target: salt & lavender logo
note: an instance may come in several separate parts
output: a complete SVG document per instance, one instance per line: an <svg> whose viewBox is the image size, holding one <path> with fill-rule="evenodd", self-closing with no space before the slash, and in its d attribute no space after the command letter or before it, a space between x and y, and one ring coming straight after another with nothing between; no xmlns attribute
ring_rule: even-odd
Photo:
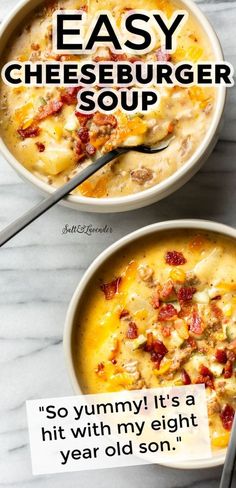
<svg viewBox="0 0 236 488"><path fill-rule="evenodd" d="M107 224L102 227L95 227L94 225L90 224L83 224L73 225L65 224L63 228L62 229L62 233L63 235L74 234L84 234L88 236L90 236L100 234L111 234L113 231L112 227L108 225Z"/></svg>

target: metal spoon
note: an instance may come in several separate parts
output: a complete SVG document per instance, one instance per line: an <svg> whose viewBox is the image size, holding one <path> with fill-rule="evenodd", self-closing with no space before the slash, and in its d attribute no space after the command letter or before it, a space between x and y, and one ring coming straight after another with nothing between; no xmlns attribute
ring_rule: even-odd
<svg viewBox="0 0 236 488"><path fill-rule="evenodd" d="M132 150L147 154L154 154L164 150L169 146L170 141L174 137L169 137L162 141L158 146L150 147L142 145L133 147L120 147L109 152L99 158L71 179L64 185L54 191L50 196L43 200L23 215L10 224L3 230L0 233L0 247L2 246L22 230L53 206L92 175L112 160Z"/></svg>

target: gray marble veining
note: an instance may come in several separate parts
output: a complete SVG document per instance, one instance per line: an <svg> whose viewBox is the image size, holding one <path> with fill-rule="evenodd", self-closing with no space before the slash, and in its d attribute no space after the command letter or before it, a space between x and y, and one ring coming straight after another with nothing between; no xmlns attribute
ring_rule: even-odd
<svg viewBox="0 0 236 488"><path fill-rule="evenodd" d="M26 422L25 399L70 395L72 391L65 367L62 346L63 324L68 303L77 284L85 270L94 258L111 243L129 232L147 224L168 219L191 217L215 220L236 226L235 207L236 202L235 181L236 137L236 88L229 91L225 115L225 123L214 152L200 172L178 192L151 207L117 216L84 214L59 206L51 210L0 251L0 302L1 308L0 331L0 487L32 488L36 486L40 488L72 488L76 486L90 488L97 486L103 488L140 488L144 486L148 488L218 488L221 469L194 471L181 471L155 466L143 466L112 470L33 477L31 471L28 435ZM40 195L17 176L4 159L0 156L0 229L5 226L40 199ZM197 2L213 24L222 43L226 59L236 65L235 21L236 17L236 1L198 0ZM89 236L82 234L62 235L64 224L91 224L95 226L111 225L113 232L105 235ZM17 0L0 0L0 20L15 6Z"/></svg>

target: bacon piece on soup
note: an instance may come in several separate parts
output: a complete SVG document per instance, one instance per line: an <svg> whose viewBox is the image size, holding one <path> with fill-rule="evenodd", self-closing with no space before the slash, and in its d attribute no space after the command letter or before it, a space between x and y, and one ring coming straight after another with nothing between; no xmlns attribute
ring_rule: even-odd
<svg viewBox="0 0 236 488"><path fill-rule="evenodd" d="M39 111L37 115L37 120L43 120L49 116L54 115L60 112L63 106L63 102L60 100L51 100L46 104L39 107Z"/></svg>
<svg viewBox="0 0 236 488"><path fill-rule="evenodd" d="M234 408L228 404L225 404L220 414L220 416L224 429L230 431L232 428L235 412Z"/></svg>
<svg viewBox="0 0 236 488"><path fill-rule="evenodd" d="M61 100L64 104L71 105L76 104L77 102L77 95L81 87L69 87L71 88L67 88L62 92L61 96Z"/></svg>
<svg viewBox="0 0 236 488"><path fill-rule="evenodd" d="M30 127L23 129L18 129L17 131L18 133L21 137L23 139L29 138L36 137L38 136L40 132L40 128L39 127L35 125L31 125Z"/></svg>
<svg viewBox="0 0 236 488"><path fill-rule="evenodd" d="M201 335L203 333L204 329L204 323L197 310L198 309L194 309L189 322L189 327L191 332L197 335Z"/></svg>
<svg viewBox="0 0 236 488"><path fill-rule="evenodd" d="M174 293L175 293L173 281L170 278L168 281L164 282L161 288L160 293L160 297L162 300L166 300L168 298Z"/></svg>
<svg viewBox="0 0 236 488"><path fill-rule="evenodd" d="M180 303L183 303L191 301L195 292L196 292L196 288L191 286L189 287L181 287L178 291L177 296Z"/></svg>
<svg viewBox="0 0 236 488"><path fill-rule="evenodd" d="M76 111L75 114L79 121L81 126L85 126L90 119L94 117L92 116L95 114L84 114L78 111Z"/></svg>
<svg viewBox="0 0 236 488"><path fill-rule="evenodd" d="M161 307L159 311L158 318L159 321L166 321L173 320L178 317L178 313L174 306L171 304L166 304Z"/></svg>
<svg viewBox="0 0 236 488"><path fill-rule="evenodd" d="M160 296L158 292L156 292L156 293L153 297L151 301L151 303L154 309L158 309L160 306Z"/></svg>
<svg viewBox="0 0 236 488"><path fill-rule="evenodd" d="M184 265L187 261L182 252L174 251L168 251L165 256L165 260L167 264L174 266Z"/></svg>
<svg viewBox="0 0 236 488"><path fill-rule="evenodd" d="M160 368L160 364L163 358L164 358L168 351L164 344L160 341L156 339L153 342L152 346L151 355L151 361L155 363L155 367L158 369Z"/></svg>
<svg viewBox="0 0 236 488"><path fill-rule="evenodd" d="M121 282L121 277L119 277L114 280L108 283L103 283L100 287L104 294L106 300L111 300L119 291L119 286Z"/></svg>
<svg viewBox="0 0 236 488"><path fill-rule="evenodd" d="M225 366L224 371L224 378L227 379L231 378L233 374L233 362L229 360L228 360Z"/></svg>
<svg viewBox="0 0 236 488"><path fill-rule="evenodd" d="M181 378L184 385L190 385L191 383L191 379L189 375L188 374L184 368L181 373Z"/></svg>
<svg viewBox="0 0 236 488"><path fill-rule="evenodd" d="M119 315L119 318L122 319L128 317L130 315L128 310L125 309L121 310L121 311Z"/></svg>
<svg viewBox="0 0 236 488"><path fill-rule="evenodd" d="M117 118L110 114L108 115L97 112L94 116L93 118L93 122L97 125L100 126L107 125L111 125L112 127L116 127L117 125Z"/></svg>
<svg viewBox="0 0 236 488"><path fill-rule="evenodd" d="M96 149L95 146L91 145L93 144L88 143L87 145L86 143L85 150L88 156L92 156L96 153Z"/></svg>
<svg viewBox="0 0 236 488"><path fill-rule="evenodd" d="M88 128L83 126L83 127L80 128L78 132L78 135L82 143L86 143L85 144L89 142L90 137L89 136L89 132Z"/></svg>
<svg viewBox="0 0 236 488"><path fill-rule="evenodd" d="M37 142L35 143L38 149L38 150L40 153L45 151L45 145L44 144L40 142Z"/></svg>
<svg viewBox="0 0 236 488"><path fill-rule="evenodd" d="M209 368L203 365L201 365L199 370L200 374L197 379L195 383L200 384L205 384L207 388L208 387L212 389L214 389L214 379L213 374L209 369Z"/></svg>
<svg viewBox="0 0 236 488"><path fill-rule="evenodd" d="M217 349L215 353L215 357L218 363L222 364L226 364L227 362L227 354L225 349Z"/></svg>
<svg viewBox="0 0 236 488"><path fill-rule="evenodd" d="M133 322L130 322L128 325L128 329L126 333L126 337L129 339L133 339L132 340L137 338L138 336L138 329L137 325Z"/></svg>

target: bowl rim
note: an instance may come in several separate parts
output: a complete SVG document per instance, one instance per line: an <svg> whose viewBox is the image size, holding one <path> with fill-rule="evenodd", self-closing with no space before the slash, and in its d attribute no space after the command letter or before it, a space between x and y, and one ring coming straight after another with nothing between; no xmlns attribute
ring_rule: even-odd
<svg viewBox="0 0 236 488"><path fill-rule="evenodd" d="M186 182L189 174L193 172L198 163L202 159L213 142L219 126L225 105L226 95L226 87L221 85L217 87L217 92L216 103L213 117L202 142L194 153L180 168L167 178L161 182L145 190L132 194L120 197L98 198L87 197L79 195L70 195L63 199L62 203L81 210L96 212L115 212L130 209L135 209L152 203L156 200L160 199L173 191ZM193 0L180 0L185 7L191 12L200 24L203 30L206 34L212 47L216 62L222 61L224 58L221 45L216 33L209 21ZM36 176L23 166L13 155L1 137L0 138L0 151L13 168L17 171L22 178L35 186L40 191L45 194L53 194L54 188ZM20 13L25 6L32 3L32 10L44 0L21 0L14 8L3 22L0 28L0 44L3 35L11 23Z"/></svg>
<svg viewBox="0 0 236 488"><path fill-rule="evenodd" d="M236 229L221 223L206 220L194 219L180 219L178 220L172 220L155 223L139 229L123 237L112 244L95 258L82 277L73 294L67 311L64 328L63 341L63 346L66 368L75 394L83 394L75 373L72 354L72 336L74 325L74 319L80 301L85 289L93 277L98 268L109 258L115 253L120 250L125 246L146 236L164 231L182 229L193 229L219 233L225 236L230 237L236 240ZM176 463L172 462L162 464L169 467L181 469L193 469L208 468L222 465L224 463L226 450L221 450L218 454L209 459L184 462L184 461Z"/></svg>

